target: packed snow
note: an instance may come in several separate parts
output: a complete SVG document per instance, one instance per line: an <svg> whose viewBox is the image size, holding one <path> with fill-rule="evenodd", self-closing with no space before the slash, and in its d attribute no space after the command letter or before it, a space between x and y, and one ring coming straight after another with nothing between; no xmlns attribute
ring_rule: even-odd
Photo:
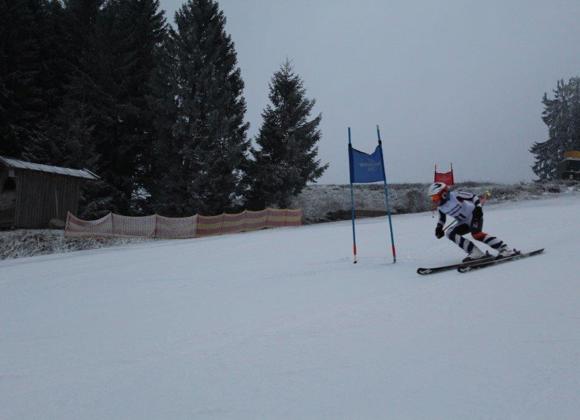
<svg viewBox="0 0 580 420"><path fill-rule="evenodd" d="M398 262L392 265L387 218L361 220L357 225L359 264L352 264L351 222L339 222L191 240L150 242L64 254L0 261L0 419L507 419L577 419L580 408L580 279L577 260L580 249L580 194L540 200L502 204L486 208L484 229L519 249L547 248L543 255L469 273L450 272L428 276L417 276L416 267L453 263L464 256L448 239L436 240L433 233L436 220L430 212L393 216Z"/></svg>

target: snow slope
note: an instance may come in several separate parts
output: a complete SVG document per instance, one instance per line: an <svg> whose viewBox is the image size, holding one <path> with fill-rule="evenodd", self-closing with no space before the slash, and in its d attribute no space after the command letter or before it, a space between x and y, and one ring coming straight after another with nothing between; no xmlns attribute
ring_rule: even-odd
<svg viewBox="0 0 580 420"><path fill-rule="evenodd" d="M351 223L344 222L192 240L157 242L0 262L0 419L527 419L577 419L580 412L580 278L577 259L580 254L580 194L559 198L491 206L486 211L486 230L525 250L546 246L545 255L466 274L452 272L424 277L415 274L417 266L454 262L463 255L450 241L434 239L431 212L393 217L399 260L396 265L390 263L387 221L368 218L357 225L359 264L351 264Z"/></svg>

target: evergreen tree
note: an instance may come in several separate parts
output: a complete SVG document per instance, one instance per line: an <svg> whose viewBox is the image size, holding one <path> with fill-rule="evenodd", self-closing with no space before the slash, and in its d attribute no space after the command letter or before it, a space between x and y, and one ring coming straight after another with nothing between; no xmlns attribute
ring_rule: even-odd
<svg viewBox="0 0 580 420"><path fill-rule="evenodd" d="M269 98L271 102L262 113L263 122L256 141L260 149L253 151L254 159L250 173L252 186L251 199L248 203L249 207L257 209L272 205L287 209L292 197L300 193L308 182L314 182L327 170L328 164L322 165L317 158L318 152L317 144L321 137L319 126L321 119L320 114L309 121L310 114L316 101L308 99L301 78L293 72L291 65L287 60L274 75L269 85L270 91Z"/></svg>
<svg viewBox="0 0 580 420"><path fill-rule="evenodd" d="M53 154L58 165L80 168L86 167L98 173L102 169L99 157L96 153L96 142L107 133L106 129L114 119L109 111L114 102L99 83L99 78L102 53L99 47L98 23L102 18L103 0L65 0L65 8L60 14L59 22L63 32L61 48L63 51L64 94L55 116L53 125L48 131L52 140Z"/></svg>
<svg viewBox="0 0 580 420"><path fill-rule="evenodd" d="M558 165L566 151L580 149L580 78L571 78L567 84L562 80L558 82L554 94L554 99L549 99L546 93L543 98L544 109L542 118L548 129L548 140L534 143L530 150L535 156L534 173L542 180L556 179Z"/></svg>
<svg viewBox="0 0 580 420"><path fill-rule="evenodd" d="M139 213L141 209L137 206L142 189L147 157L151 157L154 114L149 107L150 81L157 65L153 50L162 42L166 29L165 21L157 0L67 0L66 5L66 28L69 35L67 49L72 52L70 59L72 70L65 97L56 120L53 146L57 146L68 166L90 168L102 177L101 185L92 184L85 192L82 203L87 215L97 215L111 210L126 214Z"/></svg>
<svg viewBox="0 0 580 420"><path fill-rule="evenodd" d="M34 20L35 43L38 49L37 62L37 72L36 83L42 95L41 111L43 129L50 123L61 103L64 95L64 87L69 70L67 62L67 53L64 46L66 36L63 25L63 11L61 3L57 0L28 0Z"/></svg>
<svg viewBox="0 0 580 420"><path fill-rule="evenodd" d="M45 163L93 170L103 178L100 184L91 184L81 198L85 216L95 216L110 210L127 214L143 212L145 204L173 215L201 212L208 214L220 212L232 207L240 197L241 183L246 166L249 143L246 138L247 126L243 121L246 106L242 93L243 87L233 43L224 30L225 18L214 0L190 0L177 14L177 29L169 34L157 0L0 0L0 153Z"/></svg>
<svg viewBox="0 0 580 420"><path fill-rule="evenodd" d="M249 125L243 122L246 107L240 70L237 66L237 57L231 37L225 32L226 19L215 0L188 0L176 14L176 29L171 31L170 50L176 61L175 79L172 83L176 89L174 93L177 100L177 118L173 131L177 148L174 152L176 169L173 190L176 194L171 201L179 203L180 213L189 214L196 212L207 214L220 213L232 207L238 198L249 145L246 134Z"/></svg>
<svg viewBox="0 0 580 420"><path fill-rule="evenodd" d="M61 143L65 143L56 127L58 128L59 112L64 100L71 72L68 54L66 46L67 36L64 25L64 11L59 0L41 0L30 6L34 17L34 25L36 34L35 43L39 51L37 58L36 84L41 96L39 118L36 125L40 134L23 146L23 157L28 160L49 164L72 166L77 162L75 153L70 153Z"/></svg>
<svg viewBox="0 0 580 420"><path fill-rule="evenodd" d="M52 125L48 132L52 141L50 154L55 156L54 164L75 168L88 168L102 177L101 181L87 183L82 191L80 203L80 216L85 217L99 217L110 211L118 211L114 200L118 195L116 190L110 182L110 165L102 160L98 152L98 144L109 136L115 124L114 113L114 98L106 91L108 62L104 45L109 48L103 13L104 0L65 0L61 20L64 35L63 48L66 53L65 60L67 70L64 89L65 93Z"/></svg>
<svg viewBox="0 0 580 420"><path fill-rule="evenodd" d="M115 190L114 204L117 209L125 214L138 213L139 209L136 205L142 195L143 179L147 163L144 156L150 156L148 151L152 146L153 123L155 116L149 105L147 97L151 94L151 81L157 65L155 58L155 48L163 41L166 28L165 19L159 9L159 0L110 0L103 9L98 36L101 53L97 82L112 100L110 111L112 115L111 125L107 127L107 136L100 138L95 144L96 150L100 158L101 167L106 170L102 175Z"/></svg>
<svg viewBox="0 0 580 420"><path fill-rule="evenodd" d="M21 157L27 144L38 140L41 133L38 126L40 122L43 96L38 84L38 78L40 66L40 51L38 42L39 32L35 25L35 11L41 7L41 0L0 0L0 153L16 157Z"/></svg>
<svg viewBox="0 0 580 420"><path fill-rule="evenodd" d="M147 163L144 167L143 178L144 187L149 195L140 203L147 213L155 212L167 216L182 215L187 214L187 209L182 207L184 203L175 199L183 195L178 189L182 184L176 181L181 177L179 156L177 152L179 148L173 134L173 128L177 119L177 103L174 93L177 89L174 83L177 79L174 73L177 67L175 58L168 47L170 43L166 40L157 46L155 53L158 65L151 79L151 94L147 97L150 109L154 112L152 135L153 139L151 147L146 149L144 159Z"/></svg>

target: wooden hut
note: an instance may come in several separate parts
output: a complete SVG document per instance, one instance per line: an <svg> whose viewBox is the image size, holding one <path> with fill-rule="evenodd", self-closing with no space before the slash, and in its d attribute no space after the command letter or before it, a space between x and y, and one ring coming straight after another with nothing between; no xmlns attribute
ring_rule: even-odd
<svg viewBox="0 0 580 420"><path fill-rule="evenodd" d="M64 221L68 211L77 214L81 184L89 180L96 180L100 177L85 169L81 170L32 163L0 156L0 227L7 228L47 228L56 221Z"/></svg>
<svg viewBox="0 0 580 420"><path fill-rule="evenodd" d="M559 175L561 179L570 180L580 180L580 151L568 151L564 153L563 160L559 164L558 169Z"/></svg>

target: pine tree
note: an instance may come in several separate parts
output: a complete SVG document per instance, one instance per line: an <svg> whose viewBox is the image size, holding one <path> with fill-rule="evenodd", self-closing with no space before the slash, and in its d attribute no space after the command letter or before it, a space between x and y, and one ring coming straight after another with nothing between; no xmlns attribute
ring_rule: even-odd
<svg viewBox="0 0 580 420"><path fill-rule="evenodd" d="M97 82L112 100L110 111L112 115L111 125L107 127L107 135L97 140L96 150L100 157L101 166L104 170L103 177L115 188L114 206L124 214L139 213L139 209L136 205L140 200L142 194L143 180L147 163L145 159L152 144L153 121L155 117L147 98L151 93L150 83L156 68L155 49L159 43L163 41L166 28L163 12L159 11L159 0L111 0L104 6L98 30L99 48L101 52Z"/></svg>
<svg viewBox="0 0 580 420"><path fill-rule="evenodd" d="M166 216L187 215L187 209L183 208L183 201L175 199L182 195L178 188L182 185L178 181L181 175L180 171L179 148L173 134L173 128L177 119L177 103L174 93L177 89L174 83L176 79L174 73L177 67L175 58L168 48L169 44L167 39L158 45L155 51L157 66L151 80L151 94L147 97L150 109L154 112L152 135L153 139L151 147L146 150L144 160L148 164L144 165L143 182L148 195L140 204L147 213L155 212Z"/></svg>
<svg viewBox="0 0 580 420"><path fill-rule="evenodd" d="M177 148L174 152L177 166L173 189L177 193L171 200L179 204L180 211L187 215L196 212L206 214L217 214L233 207L240 195L240 187L249 146L246 134L249 125L243 121L246 107L240 70L237 66L237 57L231 37L225 32L226 19L215 0L188 0L176 14L176 30L171 30L171 51L176 60L175 79L173 83L178 106L176 123L173 130Z"/></svg>
<svg viewBox="0 0 580 420"><path fill-rule="evenodd" d="M98 83L98 79L101 53L99 48L97 25L102 13L103 0L65 0L65 8L60 13L60 28L63 33L61 49L63 52L64 94L55 117L54 127L50 130L54 146L58 149L60 164L75 167L88 167L95 171L98 160L95 155L95 140L105 132L103 128L112 117L102 117L113 103Z"/></svg>
<svg viewBox="0 0 580 420"><path fill-rule="evenodd" d="M67 0L65 12L66 31L68 35L67 50L71 52L69 59L72 70L66 89L66 93L52 130L53 146L67 162L60 162L66 166L90 168L102 177L102 185L90 185L83 196L83 206L90 215L97 215L110 210L128 214L140 212L139 195L142 190L144 173L151 155L154 114L149 107L150 82L157 65L154 50L162 42L166 29L165 21L157 0Z"/></svg>
<svg viewBox="0 0 580 420"><path fill-rule="evenodd" d="M556 179L558 172L558 165L562 159L564 152L571 150L580 150L580 78L571 78L567 84L562 80L557 83L553 99L549 99L546 93L543 97L544 110L541 117L548 128L548 140L535 143L529 151L535 155L534 173L542 180Z"/></svg>
<svg viewBox="0 0 580 420"><path fill-rule="evenodd" d="M6 155L17 157L22 157L25 147L32 142L37 141L41 133L38 126L41 118L42 102L43 96L38 84L40 53L38 42L39 34L35 25L35 17L34 10L41 7L40 1L28 0L0 0L0 153Z"/></svg>
<svg viewBox="0 0 580 420"><path fill-rule="evenodd" d="M108 62L103 52L107 41L103 39L104 30L103 13L104 0L65 0L60 19L60 24L64 35L61 48L65 53L64 95L48 134L51 140L48 155L53 155L53 164L76 168L87 168L100 175L103 179L96 183L87 183L82 191L80 203L80 217L98 217L116 209L114 199L119 194L110 182L108 164L102 161L97 149L100 140L108 138L114 126L114 99L104 89L107 83L104 69Z"/></svg>
<svg viewBox="0 0 580 420"><path fill-rule="evenodd" d="M40 134L23 146L23 157L28 160L49 164L69 166L76 164L75 155L64 146L66 140L62 138L58 129L59 111L63 105L66 92L66 86L69 81L71 71L66 44L67 35L64 25L64 11L61 4L58 0L42 0L30 6L34 17L34 24L36 36L35 43L38 47L37 66L35 81L41 96L39 118L36 125Z"/></svg>
<svg viewBox="0 0 580 420"><path fill-rule="evenodd" d="M247 206L258 209L273 205L283 208L289 207L292 197L300 193L308 182L314 182L327 170L328 164L322 165L317 158L318 152L317 144L322 136L318 127L321 120L321 114L309 120L315 101L307 98L303 82L299 76L295 74L290 63L286 61L274 75L269 85L270 91L269 98L271 102L262 113L263 122L256 141L260 149L253 151L254 159L250 173L252 186L251 199Z"/></svg>
<svg viewBox="0 0 580 420"><path fill-rule="evenodd" d="M159 9L159 0L132 0L123 4L126 10L125 15L127 19L132 19L135 23L127 34L127 54L133 54L134 58L128 61L125 67L126 77L123 83L123 102L130 104L126 107L125 118L127 122L125 126L126 136L132 145L135 158L132 170L134 175L133 196L132 205L138 213L146 210L141 207L145 198L147 182L151 174L152 163L155 158L154 150L155 144L158 140L156 129L162 125L167 127L165 116L172 110L160 109L154 99L166 98L169 92L159 92L157 82L167 65L164 61L167 57L162 54L165 50L164 45L167 41L168 29L163 11ZM122 25L125 19L122 15L119 21ZM163 173L166 168L159 168L159 172Z"/></svg>

